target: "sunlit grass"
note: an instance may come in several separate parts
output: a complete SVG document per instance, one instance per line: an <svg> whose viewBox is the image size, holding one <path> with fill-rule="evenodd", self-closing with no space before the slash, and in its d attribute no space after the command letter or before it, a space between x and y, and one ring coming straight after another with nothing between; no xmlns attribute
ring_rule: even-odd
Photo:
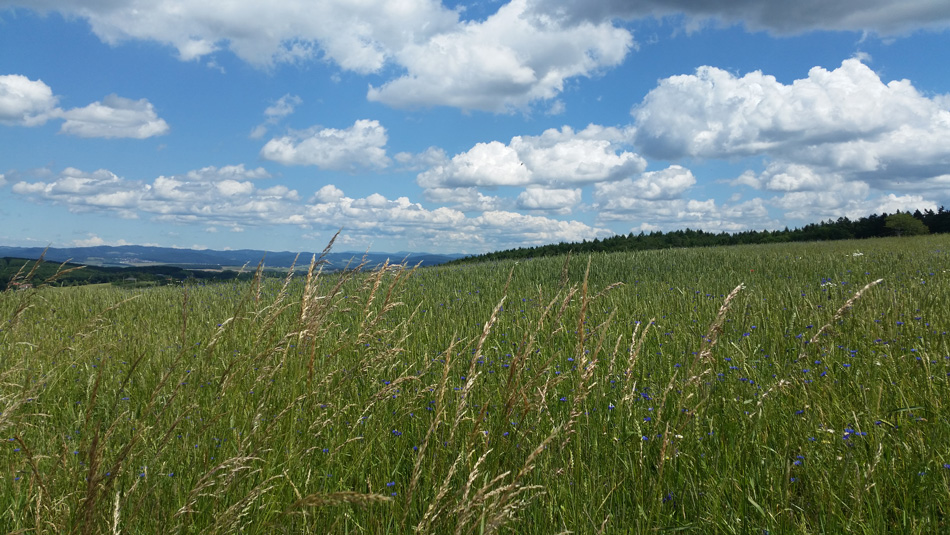
<svg viewBox="0 0 950 535"><path fill-rule="evenodd" d="M950 530L950 429L946 405L950 391L950 238L924 238L661 251L390 271L320 274L233 284L130 290L104 287L54 288L5 292L0 299L0 468L0 525L5 532L156 533L392 532L631 533L670 529L699 533L938 532Z"/></svg>

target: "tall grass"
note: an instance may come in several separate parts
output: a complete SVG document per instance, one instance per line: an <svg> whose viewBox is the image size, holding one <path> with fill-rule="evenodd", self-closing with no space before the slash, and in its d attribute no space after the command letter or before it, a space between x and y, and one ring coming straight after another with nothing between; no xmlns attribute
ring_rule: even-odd
<svg viewBox="0 0 950 535"><path fill-rule="evenodd" d="M939 532L950 530L950 429L946 406L950 393L950 240L941 237L664 251L418 269L404 267L324 273L315 258L307 275L229 284L136 290L102 287L38 288L0 293L0 529L14 533L493 533L630 533L669 530L700 533Z"/></svg>

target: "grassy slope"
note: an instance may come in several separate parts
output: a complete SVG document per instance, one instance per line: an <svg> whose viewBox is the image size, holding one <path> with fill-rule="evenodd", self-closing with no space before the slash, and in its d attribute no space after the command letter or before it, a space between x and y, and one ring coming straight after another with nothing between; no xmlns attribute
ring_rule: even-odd
<svg viewBox="0 0 950 535"><path fill-rule="evenodd" d="M351 274L273 281L137 291L111 288L68 288L4 293L0 302L0 439L0 526L10 531L232 532L241 525L249 532L465 532L642 532L667 527L695 533L936 532L950 529L950 426L947 417L950 327L950 238L935 237L663 251L598 256L588 257L429 268L407 274ZM857 291L880 279L847 309L841 308ZM745 286L721 309L732 289Z"/></svg>

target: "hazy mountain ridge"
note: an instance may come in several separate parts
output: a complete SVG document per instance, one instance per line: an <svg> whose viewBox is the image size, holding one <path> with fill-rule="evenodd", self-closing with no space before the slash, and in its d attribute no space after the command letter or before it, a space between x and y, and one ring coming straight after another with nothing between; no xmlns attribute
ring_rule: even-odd
<svg viewBox="0 0 950 535"><path fill-rule="evenodd" d="M46 251L45 260L52 262L69 262L87 265L123 267L135 267L152 264L215 268L225 266L244 266L255 267L263 260L266 267L290 268L296 257L298 266L308 264L312 256L320 253L306 252L297 253L288 251L277 252L247 249L222 251L183 249L147 246L125 245L57 248L51 247ZM388 260L392 263L406 263L412 266L419 264L425 266L436 265L462 257L462 254L400 253L370 252L366 253L348 252L329 252L325 258L331 268L338 269L357 265L365 258L371 268ZM20 247L0 246L0 257L11 257L37 259L45 249L41 247Z"/></svg>

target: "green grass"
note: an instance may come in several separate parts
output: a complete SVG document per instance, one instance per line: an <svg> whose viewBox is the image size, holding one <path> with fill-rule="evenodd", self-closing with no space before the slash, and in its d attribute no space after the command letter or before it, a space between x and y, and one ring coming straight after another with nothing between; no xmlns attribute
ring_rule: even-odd
<svg viewBox="0 0 950 535"><path fill-rule="evenodd" d="M683 532L688 533L936 533L950 531L950 384L950 237L915 238L660 251L368 273L325 274L176 288L46 288L0 293L0 531L23 533L389 533L597 533Z"/></svg>

